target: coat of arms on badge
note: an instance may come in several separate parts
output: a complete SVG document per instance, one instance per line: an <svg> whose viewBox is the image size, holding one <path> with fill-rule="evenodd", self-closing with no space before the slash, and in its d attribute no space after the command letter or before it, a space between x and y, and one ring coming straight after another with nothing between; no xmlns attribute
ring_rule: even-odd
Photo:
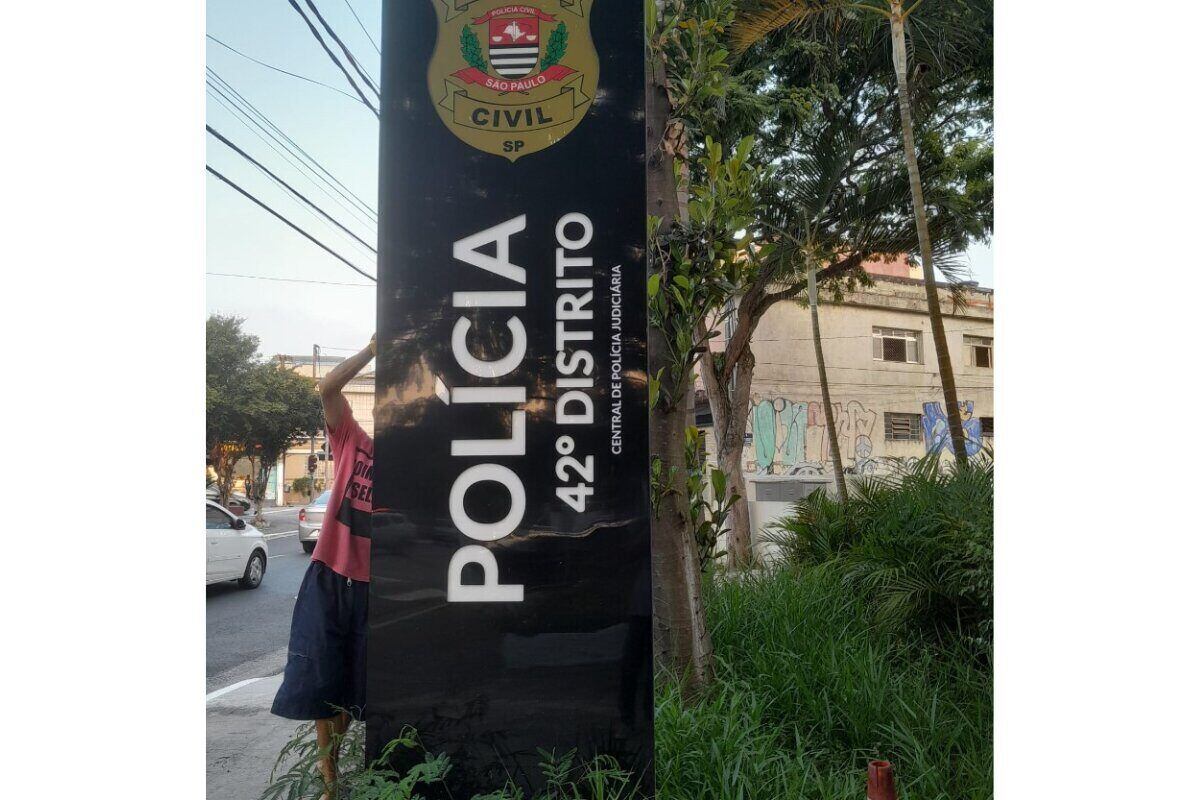
<svg viewBox="0 0 1200 800"><path fill-rule="evenodd" d="M597 89L599 66L588 23L593 0L539 0L533 3L514 3L501 0L433 0L439 19L438 41L428 74L430 92L440 118L458 138L477 149L513 160L550 147L566 136L584 119Z"/></svg>

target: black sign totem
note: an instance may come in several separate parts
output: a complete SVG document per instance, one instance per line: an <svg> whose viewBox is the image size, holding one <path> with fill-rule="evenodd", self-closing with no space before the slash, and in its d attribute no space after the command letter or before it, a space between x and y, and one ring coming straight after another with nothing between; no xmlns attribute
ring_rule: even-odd
<svg viewBox="0 0 1200 800"><path fill-rule="evenodd" d="M377 404L367 691L368 747L372 755L411 725L429 753L446 753L454 763L447 785L457 798L497 790L510 780L527 790L540 788L540 751L614 756L647 798L653 796L653 717L646 337L644 46L642 0L391 0L384 4L380 176ZM423 756L402 749L395 761L402 768Z"/></svg>

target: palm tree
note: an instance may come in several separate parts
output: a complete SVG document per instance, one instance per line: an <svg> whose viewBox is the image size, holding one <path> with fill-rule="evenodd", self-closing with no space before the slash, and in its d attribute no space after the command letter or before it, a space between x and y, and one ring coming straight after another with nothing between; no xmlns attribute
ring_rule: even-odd
<svg viewBox="0 0 1200 800"><path fill-rule="evenodd" d="M946 407L953 452L958 461L965 462L967 458L965 441L955 382L943 321L933 261L933 249L916 151L912 109L908 85L907 25L911 15L927 0L893 0L752 0L745 11L739 14L732 32L733 49L743 52L779 29L801 24L821 14L830 13L836 16L872 15L889 24L893 67L896 83L904 155L912 201L932 333Z"/></svg>
<svg viewBox="0 0 1200 800"><path fill-rule="evenodd" d="M819 322L817 281L818 263L815 258L809 258L807 283L814 347L826 423L826 427L838 498L844 502L849 496L847 490L844 469L841 458L839 439L835 425L835 416L830 397L829 387L821 339Z"/></svg>
<svg viewBox="0 0 1200 800"><path fill-rule="evenodd" d="M884 158L862 162L859 156L863 140L870 134L868 128L853 114L831 113L823 118L804 150L780 164L776 200L768 205L763 225L774 233L776 244L768 258L776 265L774 273L781 284L806 285L811 321L815 356L835 483L840 500L849 498L821 338L819 318L819 283L858 278L863 260L877 254L894 254L911 246L910 228L895 226L896 213L905 195L895 167Z"/></svg>

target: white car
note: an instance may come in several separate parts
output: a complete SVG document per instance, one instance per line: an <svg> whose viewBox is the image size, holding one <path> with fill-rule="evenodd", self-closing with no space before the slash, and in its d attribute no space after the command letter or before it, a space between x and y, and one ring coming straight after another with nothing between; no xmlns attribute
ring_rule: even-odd
<svg viewBox="0 0 1200 800"><path fill-rule="evenodd" d="M206 536L207 564L206 585L229 580L237 580L242 588L249 589L257 588L262 582L267 566L268 547L262 533L243 519L235 516L215 502L206 500Z"/></svg>

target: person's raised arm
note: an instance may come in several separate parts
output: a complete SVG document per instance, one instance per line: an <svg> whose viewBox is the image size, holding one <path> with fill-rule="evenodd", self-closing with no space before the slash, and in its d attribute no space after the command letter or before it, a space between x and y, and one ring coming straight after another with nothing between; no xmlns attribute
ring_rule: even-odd
<svg viewBox="0 0 1200 800"><path fill-rule="evenodd" d="M318 386L327 426L331 429L338 429L342 422L342 415L348 412L348 404L341 398L341 390L375 357L376 341L374 335L368 346L358 353L342 361L323 378L319 382Z"/></svg>

